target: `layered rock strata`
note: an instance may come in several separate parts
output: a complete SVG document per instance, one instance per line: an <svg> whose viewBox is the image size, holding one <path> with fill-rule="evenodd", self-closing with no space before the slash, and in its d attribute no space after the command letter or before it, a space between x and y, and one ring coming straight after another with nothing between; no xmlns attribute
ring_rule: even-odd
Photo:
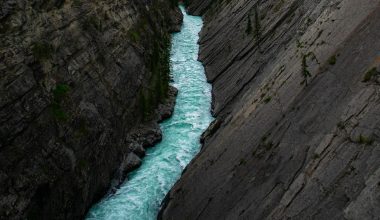
<svg viewBox="0 0 380 220"><path fill-rule="evenodd" d="M255 0L217 1L190 0L188 10L195 14L203 14L205 22L200 39L200 60L204 63L208 79L213 85L213 110L216 120L202 138L204 144L201 152L191 163L167 196L160 214L161 219L377 219L380 215L380 59L380 0L374 0L280 0L259 1Z"/></svg>
<svg viewBox="0 0 380 220"><path fill-rule="evenodd" d="M176 90L169 87L169 59L170 31L179 31L182 14L175 5L163 0L123 0L119 1L107 0L97 1L63 0L45 1L37 0L25 1L5 0L0 3L0 171L0 219L82 219L91 205L107 193L111 185L117 186L127 172L138 166L146 148L160 140L161 132L156 122L170 116L174 105Z"/></svg>

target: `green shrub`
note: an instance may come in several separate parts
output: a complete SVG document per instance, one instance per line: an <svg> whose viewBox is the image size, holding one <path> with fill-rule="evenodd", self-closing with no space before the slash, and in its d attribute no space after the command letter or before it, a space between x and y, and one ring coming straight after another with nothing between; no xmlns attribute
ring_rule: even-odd
<svg viewBox="0 0 380 220"><path fill-rule="evenodd" d="M56 119L63 121L66 121L68 117L66 113L62 108L60 104L58 103L53 102L51 107L53 115Z"/></svg>
<svg viewBox="0 0 380 220"><path fill-rule="evenodd" d="M62 98L69 92L70 88L67 84L57 84L55 89L53 91L54 101L57 102L61 102Z"/></svg>
<svg viewBox="0 0 380 220"><path fill-rule="evenodd" d="M139 103L140 111L142 114L143 120L148 120L150 115L151 115L153 108L152 99L148 91L148 94L144 94L144 92L141 92L139 98Z"/></svg>
<svg viewBox="0 0 380 220"><path fill-rule="evenodd" d="M307 59L308 55L302 55L302 72L304 79L301 83L301 84L305 84L307 87L308 83L308 77L311 77L311 74L309 70L308 71Z"/></svg>
<svg viewBox="0 0 380 220"><path fill-rule="evenodd" d="M338 122L337 125L338 128L342 130L343 129L345 129L345 125L344 122Z"/></svg>
<svg viewBox="0 0 380 220"><path fill-rule="evenodd" d="M380 74L376 69L375 67L373 68L366 72L366 73L362 81L363 82L367 82L371 80L373 76L379 75Z"/></svg>
<svg viewBox="0 0 380 220"><path fill-rule="evenodd" d="M241 160L240 158L239 166L246 164L246 161L243 157Z"/></svg>
<svg viewBox="0 0 380 220"><path fill-rule="evenodd" d="M257 44L259 44L261 39L261 26L260 21L259 12L257 7L256 6L254 11L255 19L255 29L254 36L257 42Z"/></svg>
<svg viewBox="0 0 380 220"><path fill-rule="evenodd" d="M129 39L131 39L131 41L136 43L140 41L140 35L136 30L132 29L131 28L128 32Z"/></svg>
<svg viewBox="0 0 380 220"><path fill-rule="evenodd" d="M251 19L249 14L248 13L247 20L247 24L246 31L245 31L247 35L251 34L252 30Z"/></svg>
<svg viewBox="0 0 380 220"><path fill-rule="evenodd" d="M84 170L88 168L89 166L89 162L85 159L79 159L77 162L77 166L80 170Z"/></svg>
<svg viewBox="0 0 380 220"><path fill-rule="evenodd" d="M62 108L62 102L65 97L66 97L68 92L69 92L70 88L68 85L64 84L57 84L55 89L53 91L53 101L51 107L51 108L53 115L56 119L64 121L68 119L68 115L67 114Z"/></svg>
<svg viewBox="0 0 380 220"><path fill-rule="evenodd" d="M372 145L374 141L371 137L366 137L362 135L360 135L357 141L359 144Z"/></svg>
<svg viewBox="0 0 380 220"><path fill-rule="evenodd" d="M51 57L53 50L54 52L53 46L45 42L37 42L32 45L32 53L35 58L40 60L44 60L49 58Z"/></svg>
<svg viewBox="0 0 380 220"><path fill-rule="evenodd" d="M337 60L336 55L331 56L328 60L328 63L331 65L335 65Z"/></svg>
<svg viewBox="0 0 380 220"><path fill-rule="evenodd" d="M265 104L269 103L271 101L272 97L268 97L263 100Z"/></svg>
<svg viewBox="0 0 380 220"><path fill-rule="evenodd" d="M267 151L271 150L274 145L272 141L270 141L265 143L264 142L264 146Z"/></svg>

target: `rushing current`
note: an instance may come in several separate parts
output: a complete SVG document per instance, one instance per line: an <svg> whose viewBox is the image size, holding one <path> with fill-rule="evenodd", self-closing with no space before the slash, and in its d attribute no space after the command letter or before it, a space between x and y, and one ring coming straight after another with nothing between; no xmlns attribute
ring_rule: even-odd
<svg viewBox="0 0 380 220"><path fill-rule="evenodd" d="M182 171L194 156L199 152L200 146L199 140L202 133L208 126L212 119L210 112L211 102L211 86L207 83L202 64L197 61L198 53L198 34L202 26L202 21L201 17L187 15L181 5L181 9L184 14L184 20L181 32L172 34L171 57L171 73L174 85L179 91L173 116L169 119L160 124L163 134L163 140L154 147L147 150L147 153L142 162L142 166L128 175L128 179L115 194L108 196L92 207L87 216L87 220L120 220L151 220L156 219L161 202L170 189L180 176Z"/></svg>

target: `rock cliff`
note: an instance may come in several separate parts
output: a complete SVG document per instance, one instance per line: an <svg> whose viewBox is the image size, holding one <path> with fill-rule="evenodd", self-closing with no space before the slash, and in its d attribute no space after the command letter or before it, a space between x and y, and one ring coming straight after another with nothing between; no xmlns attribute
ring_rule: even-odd
<svg viewBox="0 0 380 220"><path fill-rule="evenodd" d="M178 31L182 14L169 0L104 0L100 1L80 0L29 0L2 0L0 4L0 186L0 219L82 219L89 207L106 193L112 183L116 187L127 172L139 165L145 148L160 140L161 136L157 121L170 116L177 91L169 86L169 31Z"/></svg>
<svg viewBox="0 0 380 220"><path fill-rule="evenodd" d="M203 0L187 1L189 11L195 14L203 14L205 22L200 39L200 60L204 63L208 79L213 85L213 110L216 120L204 134L202 139L203 147L200 153L191 163L165 199L159 218L168 219L379 219L380 213L380 10L380 0L270 0L266 1L250 0Z"/></svg>

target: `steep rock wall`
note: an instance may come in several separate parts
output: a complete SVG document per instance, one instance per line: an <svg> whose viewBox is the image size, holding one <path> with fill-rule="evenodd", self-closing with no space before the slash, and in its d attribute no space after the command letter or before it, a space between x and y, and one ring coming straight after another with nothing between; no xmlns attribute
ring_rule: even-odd
<svg viewBox="0 0 380 220"><path fill-rule="evenodd" d="M169 31L178 31L181 20L181 12L168 1L160 0L143 1L139 0L103 1L58 0L50 1L37 0L27 1L4 0L0 4L0 192L0 219L81 219L92 203L103 197L111 185L115 186L124 178L126 173L140 164L140 157L144 155L144 148L161 139L161 133L156 122L170 115L174 104L175 89L168 87L169 77Z"/></svg>
<svg viewBox="0 0 380 220"><path fill-rule="evenodd" d="M205 65L207 77L213 85L213 112L217 119L204 134L202 151L191 163L167 196L160 214L161 219L377 219L380 214L380 108L380 0L288 0L274 1L241 0L207 1L195 0L189 2L189 11L196 14L204 13L205 25L201 33L200 46L200 59Z"/></svg>

